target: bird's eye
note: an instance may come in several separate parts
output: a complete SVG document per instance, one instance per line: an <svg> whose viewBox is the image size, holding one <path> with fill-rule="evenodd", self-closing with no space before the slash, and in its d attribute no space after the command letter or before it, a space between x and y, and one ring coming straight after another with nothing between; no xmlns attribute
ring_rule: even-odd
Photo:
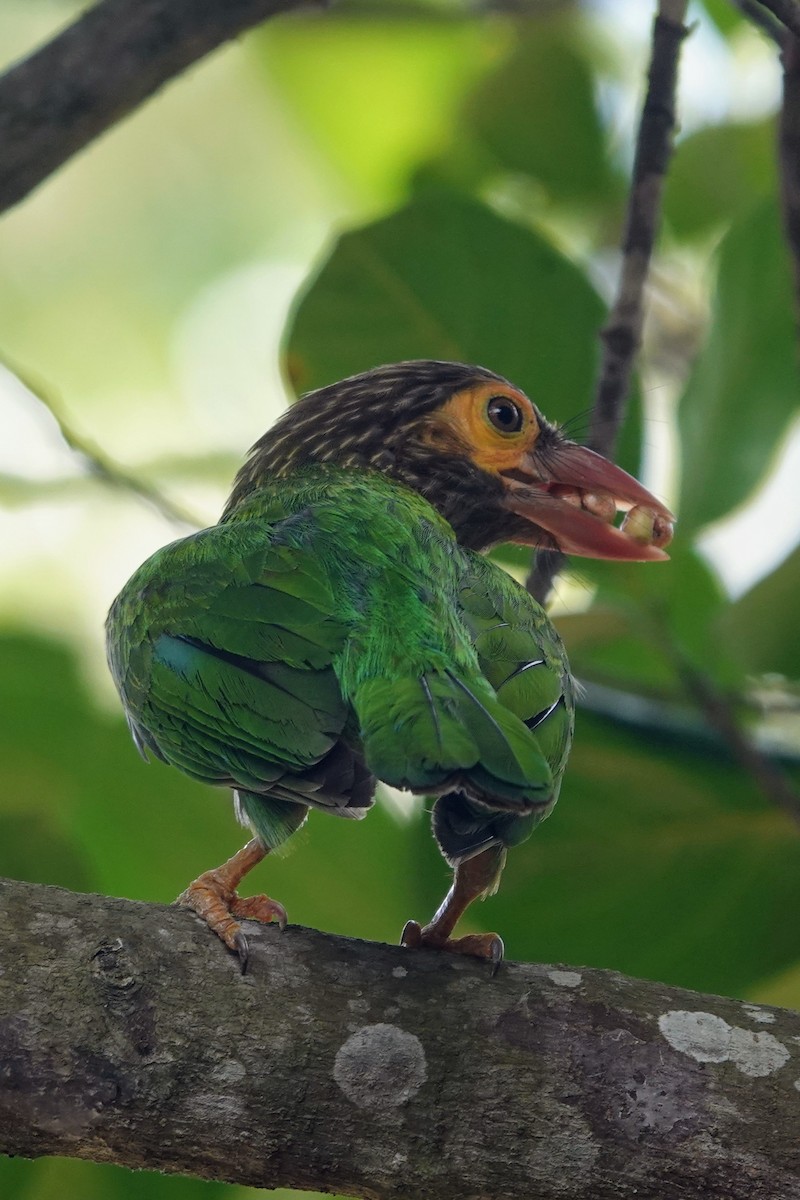
<svg viewBox="0 0 800 1200"><path fill-rule="evenodd" d="M501 395L490 398L487 405L486 412L488 419L495 429L504 434L514 434L521 430L523 423L523 414L518 405L509 398Z"/></svg>

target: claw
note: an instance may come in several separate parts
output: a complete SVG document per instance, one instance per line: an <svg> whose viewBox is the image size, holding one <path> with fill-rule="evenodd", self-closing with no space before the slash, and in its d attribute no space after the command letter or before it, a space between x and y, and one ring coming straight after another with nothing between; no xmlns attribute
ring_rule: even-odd
<svg viewBox="0 0 800 1200"><path fill-rule="evenodd" d="M286 928L288 918L286 910L282 904L263 894L251 897L241 898L235 895L231 898L230 909L231 914L237 918L254 920L268 924L275 920L282 931Z"/></svg>
<svg viewBox="0 0 800 1200"><path fill-rule="evenodd" d="M237 929L233 936L233 948L239 957L241 974L245 975L247 971L249 956L249 946L247 938L241 929Z"/></svg>
<svg viewBox="0 0 800 1200"><path fill-rule="evenodd" d="M497 973L504 956L504 944L499 935L495 935L493 942L491 944L489 956L492 964L491 969L491 977L494 978Z"/></svg>
<svg viewBox="0 0 800 1200"><path fill-rule="evenodd" d="M491 964L491 977L495 976L504 955L504 943L497 933L476 934L468 935L458 938L446 938L430 927L422 928L415 920L408 920L401 935L401 944L411 948L437 949L453 953L457 953L489 960Z"/></svg>
<svg viewBox="0 0 800 1200"><path fill-rule="evenodd" d="M403 929L400 940L401 944L410 948L416 948L422 946L422 928L419 923L413 920L408 920Z"/></svg>
<svg viewBox="0 0 800 1200"><path fill-rule="evenodd" d="M255 838L223 866L201 874L178 898L176 904L190 909L203 919L212 931L216 933L231 951L238 955L242 974L246 973L249 959L248 941L239 924L239 920L254 920L266 923L276 920L282 930L287 924L286 910L280 903L263 894L243 899L237 895L235 888L249 869L264 858L266 850Z"/></svg>

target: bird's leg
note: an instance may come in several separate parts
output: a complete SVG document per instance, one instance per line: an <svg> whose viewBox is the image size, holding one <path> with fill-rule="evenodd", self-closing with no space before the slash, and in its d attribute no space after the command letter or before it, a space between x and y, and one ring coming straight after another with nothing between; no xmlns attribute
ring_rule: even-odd
<svg viewBox="0 0 800 1200"><path fill-rule="evenodd" d="M496 965L502 960L504 949L502 940L497 933L473 934L453 939L450 935L458 921L473 900L491 894L496 888L505 862L506 852L504 847L495 846L483 851L471 858L458 862L455 868L453 883L446 897L429 924L422 928L416 921L408 921L401 936L401 943L410 947L425 947L441 949L489 959Z"/></svg>
<svg viewBox="0 0 800 1200"><path fill-rule="evenodd" d="M177 899L176 904L190 909L200 916L231 950L238 954L244 974L248 957L248 944L237 918L257 920L268 923L276 919L281 929L285 928L287 916L284 906L264 894L242 899L235 892L243 877L266 856L268 850L258 838L254 838L219 868L205 872L195 879Z"/></svg>

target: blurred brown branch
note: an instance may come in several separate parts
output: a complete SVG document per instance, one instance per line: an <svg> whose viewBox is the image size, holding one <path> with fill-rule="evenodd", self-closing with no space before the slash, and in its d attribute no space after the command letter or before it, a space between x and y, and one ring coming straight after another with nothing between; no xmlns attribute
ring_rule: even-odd
<svg viewBox="0 0 800 1200"><path fill-rule="evenodd" d="M654 21L647 89L640 118L622 247L622 263L616 299L601 333L602 352L588 444L599 453L612 457L618 433L625 419L633 363L640 344L643 319L644 295L653 247L660 220L663 186L672 150L672 135L675 125L675 97L681 44L689 32L684 23L689 0L660 0ZM527 583L528 590L543 605L547 602L554 580L566 560L560 552L537 553Z"/></svg>
<svg viewBox="0 0 800 1200"><path fill-rule="evenodd" d="M461 1200L465 1197L554 1200L581 1195L603 1200L670 1195L708 1200L800 1200L800 1156L796 1124L800 1015L621 976L608 971L507 963L492 980L485 964L455 955L356 941L299 928L251 926L251 971L242 977L236 959L187 911L0 880L0 1153L30 1157L58 1154L258 1186L315 1189L375 1200Z"/></svg>
<svg viewBox="0 0 800 1200"><path fill-rule="evenodd" d="M47 44L10 69L0 79L0 213L13 206L77 152L155 93L161 86L226 41L270 17L309 4L322 6L327 0L101 0Z"/></svg>
<svg viewBox="0 0 800 1200"><path fill-rule="evenodd" d="M757 0L732 0L735 7L773 41L782 46L785 32L783 24L766 8Z"/></svg>
<svg viewBox="0 0 800 1200"><path fill-rule="evenodd" d="M675 127L675 96L681 44L689 32L684 23L688 0L660 0L658 13L654 21L652 51L647 90L640 120L626 222L622 246L623 256L617 295L608 319L601 332L602 358L591 424L589 446L606 457L613 454L617 436L625 417L633 364L641 339L645 290L653 247L660 220L663 186L672 150L672 134Z"/></svg>
<svg viewBox="0 0 800 1200"><path fill-rule="evenodd" d="M800 826L800 796L781 767L759 748L740 723L733 702L719 690L711 677L684 660L678 662L677 666L687 692L703 714L710 728L717 733L736 762L753 780L766 799L788 814Z"/></svg>
<svg viewBox="0 0 800 1200"><path fill-rule="evenodd" d="M785 27L793 32L796 36L800 37L800 3L796 0L758 0L759 4L773 14Z"/></svg>

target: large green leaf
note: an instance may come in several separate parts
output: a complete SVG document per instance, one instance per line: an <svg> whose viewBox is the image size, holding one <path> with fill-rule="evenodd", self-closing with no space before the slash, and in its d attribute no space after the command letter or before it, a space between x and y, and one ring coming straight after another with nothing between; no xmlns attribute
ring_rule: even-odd
<svg viewBox="0 0 800 1200"><path fill-rule="evenodd" d="M287 358L289 376L298 391L325 385L378 364L412 358L439 358L479 363L506 376L527 391L551 418L563 420L583 411L590 403L597 356L597 330L603 319L603 305L582 271L542 236L502 218L478 202L448 191L422 196L393 215L342 236L297 305L288 335Z"/></svg>
<svg viewBox="0 0 800 1200"><path fill-rule="evenodd" d="M791 967L775 976L757 983L750 991L749 997L757 1002L800 1010L800 962L795 962Z"/></svg>
<svg viewBox="0 0 800 1200"><path fill-rule="evenodd" d="M674 233L684 238L703 234L715 226L724 226L747 211L763 197L775 190L775 123L770 120L750 123L717 125L698 130L681 141L673 158L666 182L664 211L666 220ZM709 163L714 163L714 171L709 170ZM732 13L734 7L725 4Z"/></svg>
<svg viewBox="0 0 800 1200"><path fill-rule="evenodd" d="M738 656L744 669L755 674L774 673L800 681L800 637L798 633L798 600L800 596L800 547L797 547L778 567L732 604L720 615L719 629L731 652Z"/></svg>
<svg viewBox="0 0 800 1200"><path fill-rule="evenodd" d="M439 153L452 142L455 113L469 87L505 49L513 33L509 22L501 20L488 24L478 19L452 19L393 13L382 19L379 5L367 15L331 13L325 21L292 20L267 24L253 35L248 43L267 88L268 103L274 108L276 92L301 120L300 132L308 137L360 198L385 204L406 194L408 178L420 161Z"/></svg>
<svg viewBox="0 0 800 1200"><path fill-rule="evenodd" d="M569 652L573 670L581 678L632 691L657 694L664 699L686 699L678 665L684 661L710 675L721 686L741 684L743 675L740 662L714 624L724 606L724 595L717 578L680 532L670 549L670 562L648 564L585 560L572 560L574 573L597 585L597 592L591 609L558 621Z"/></svg>
<svg viewBox="0 0 800 1200"><path fill-rule="evenodd" d="M581 51L580 26L572 19L558 14L548 18L536 17L524 26L525 31L513 54L500 62L494 72L482 79L469 95L461 118L465 135L476 142L496 169L533 176L552 200L587 203L594 207L601 201L620 193L619 180L612 170L604 130L596 104L596 81L591 64Z"/></svg>
<svg viewBox="0 0 800 1200"><path fill-rule="evenodd" d="M561 798L553 815L522 848L513 851L497 898L470 911L472 921L502 932L511 958L605 967L715 993L738 995L797 961L796 913L800 904L800 838L789 818L761 798L751 780L724 758L624 729L581 711Z"/></svg>
<svg viewBox="0 0 800 1200"><path fill-rule="evenodd" d="M764 475L774 455L776 443L796 413L800 391L794 305L788 255L775 202L770 200L733 226L722 243L711 331L679 406L682 453L681 528L685 533L720 517L745 500Z"/></svg>
<svg viewBox="0 0 800 1200"><path fill-rule="evenodd" d="M741 27L745 19L742 13L728 0L703 0L703 6L721 33L727 34Z"/></svg>

